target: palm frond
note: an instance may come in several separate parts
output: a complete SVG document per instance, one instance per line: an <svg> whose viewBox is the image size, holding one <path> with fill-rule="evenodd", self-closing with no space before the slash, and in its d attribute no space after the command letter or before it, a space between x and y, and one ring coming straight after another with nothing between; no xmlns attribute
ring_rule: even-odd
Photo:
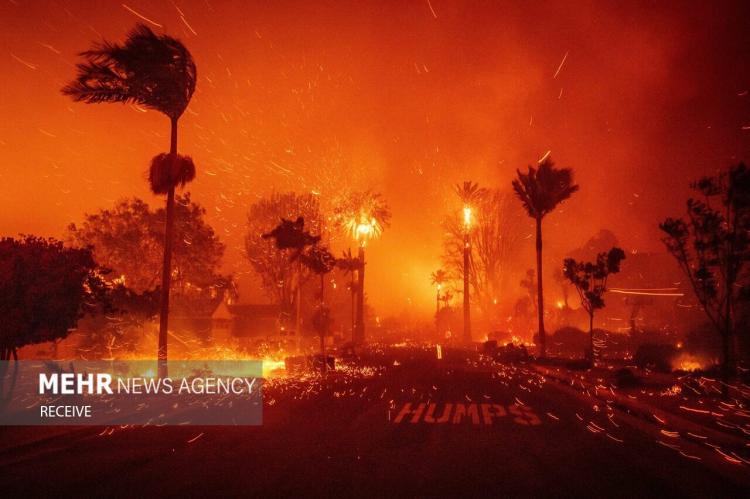
<svg viewBox="0 0 750 499"><path fill-rule="evenodd" d="M480 188L478 184L470 181L465 181L461 184L455 184L454 190L460 199L465 204L473 204L482 199L487 194L487 190L483 188Z"/></svg>
<svg viewBox="0 0 750 499"><path fill-rule="evenodd" d="M431 281L433 285L440 285L446 282L448 277L446 271L442 269L438 269L437 271L432 272L431 277Z"/></svg>
<svg viewBox="0 0 750 499"><path fill-rule="evenodd" d="M196 172L195 166L191 157L183 155L166 153L161 153L153 158L150 166L148 179L152 191L156 194L167 194L171 188L181 187L190 182L195 178Z"/></svg>
<svg viewBox="0 0 750 499"><path fill-rule="evenodd" d="M531 218L541 218L553 210L563 201L579 190L579 186L573 183L573 171L569 168L556 169L551 159L547 158L536 168L529 166L526 174L517 169L517 179L513 180L512 186L516 195Z"/></svg>
<svg viewBox="0 0 750 499"><path fill-rule="evenodd" d="M94 44L92 48L79 54L85 61L77 65L77 78L62 89L63 94L71 96L74 100L89 103L112 102L135 103L161 112L176 120L185 111L195 89L197 74L196 66L189 51L179 40L166 35L157 35L146 26L139 23L129 34L122 45L105 41Z"/></svg>

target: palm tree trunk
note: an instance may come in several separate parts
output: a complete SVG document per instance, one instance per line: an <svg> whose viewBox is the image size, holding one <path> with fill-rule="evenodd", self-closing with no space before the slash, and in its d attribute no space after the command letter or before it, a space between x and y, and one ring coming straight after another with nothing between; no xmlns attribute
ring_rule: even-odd
<svg viewBox="0 0 750 499"><path fill-rule="evenodd" d="M731 349L730 338L726 331L721 334L722 342L722 362L720 368L722 381L721 386L722 397L725 399L729 397L729 391L728 386L730 379L730 367Z"/></svg>
<svg viewBox="0 0 750 499"><path fill-rule="evenodd" d="M357 307L357 313L355 341L356 344L364 343L365 337L364 312L364 289L365 267L365 254L364 247L360 245L359 254L360 265L358 271L358 284Z"/></svg>
<svg viewBox="0 0 750 499"><path fill-rule="evenodd" d="M323 362L322 368L322 372L325 373L327 369L327 360L325 346L325 329L321 329L320 334L320 347L321 355ZM320 299L321 315L322 315L324 304L324 275L322 272L320 275Z"/></svg>
<svg viewBox="0 0 750 499"><path fill-rule="evenodd" d="M470 238L468 231L464 235L463 269L463 289L464 301L463 305L464 319L464 330L463 339L467 344L471 342L471 337L470 302L469 275L470 245Z"/></svg>
<svg viewBox="0 0 750 499"><path fill-rule="evenodd" d="M356 344L356 315L355 311L356 299L356 290L354 280L353 270L350 279L351 308L351 324L352 342Z"/></svg>
<svg viewBox="0 0 750 499"><path fill-rule="evenodd" d="M546 338L544 326L543 282L542 275L542 217L536 217L536 248L537 270L537 297L538 303L537 307L538 319L538 330L540 345L540 357L546 357Z"/></svg>
<svg viewBox="0 0 750 499"><path fill-rule="evenodd" d="M439 320L440 306L440 290L439 287L437 291L436 302L435 324L436 330L437 338L439 338L440 328Z"/></svg>
<svg viewBox="0 0 750 499"><path fill-rule="evenodd" d="M722 398L728 398L729 392L728 388L730 380L734 372L734 356L732 350L732 307L732 296L734 283L732 278L727 278L725 283L726 287L726 297L724 323L724 333L722 336L722 342L723 356L721 369L722 379Z"/></svg>
<svg viewBox="0 0 750 499"><path fill-rule="evenodd" d="M301 262L298 258L297 265L297 278L296 301L295 326L295 332L297 347L297 351L301 350L302 341L301 334L301 305L302 267Z"/></svg>
<svg viewBox="0 0 750 499"><path fill-rule="evenodd" d="M168 321L171 278L172 242L173 238L174 216L174 202L175 190L173 185L169 190L167 194L164 250L162 274L159 336L158 351L158 375L163 378L168 376L167 362L168 356ZM177 118L171 118L171 127L170 154L176 155L177 151Z"/></svg>
<svg viewBox="0 0 750 499"><path fill-rule="evenodd" d="M593 321L593 313L590 313L589 316L590 321L589 322L589 332L590 336L589 340L589 360L591 364L591 367L594 367L595 357L594 344Z"/></svg>

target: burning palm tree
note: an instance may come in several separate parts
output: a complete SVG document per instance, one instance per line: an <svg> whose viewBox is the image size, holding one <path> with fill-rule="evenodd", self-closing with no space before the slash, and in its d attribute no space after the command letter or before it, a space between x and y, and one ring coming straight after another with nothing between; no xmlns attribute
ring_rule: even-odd
<svg viewBox="0 0 750 499"><path fill-rule="evenodd" d="M357 316L354 338L355 343L361 343L365 340L364 319L364 285L365 263L365 247L369 241L380 236L384 228L388 226L391 218L391 211L381 194L369 190L360 192L353 192L343 197L334 210L334 219L337 226L349 234L357 243L359 247L359 261L357 291Z"/></svg>
<svg viewBox="0 0 750 499"><path fill-rule="evenodd" d="M123 45L101 41L80 54L85 60L77 65L77 78L62 89L62 93L71 97L76 101L88 103L133 103L162 113L169 118L171 127L169 153L156 156L152 162L148 177L154 194L166 194L166 222L161 291L159 342L158 353L160 375L166 376L167 340L174 213L174 194L176 186L182 186L195 178L195 167L190 157L177 155L177 133L178 121L186 109L195 90L197 74L196 66L188 49L178 40L166 35L157 35L145 25L138 24L128 35Z"/></svg>
<svg viewBox="0 0 750 499"><path fill-rule="evenodd" d="M463 260L463 287L464 305L463 309L464 315L464 339L467 343L471 341L470 300L469 280L471 250L470 233L471 231L473 210L475 206L486 194L486 190L478 186L478 184L470 181L466 181L455 186L455 191L463 205L463 227L464 237Z"/></svg>
<svg viewBox="0 0 750 499"><path fill-rule="evenodd" d="M438 269L431 274L431 282L436 288L437 295L436 298L436 314L440 312L440 308L441 292L443 284L447 281L448 277L446 271L442 269Z"/></svg>
<svg viewBox="0 0 750 499"><path fill-rule="evenodd" d="M546 337L544 327L544 318L542 272L542 219L551 212L563 201L579 190L579 186L573 183L573 171L569 168L556 169L550 158L545 158L536 169L529 165L527 174L517 170L517 179L512 182L513 189L531 218L536 221L537 296L538 305L537 307L540 349L541 358L546 355Z"/></svg>

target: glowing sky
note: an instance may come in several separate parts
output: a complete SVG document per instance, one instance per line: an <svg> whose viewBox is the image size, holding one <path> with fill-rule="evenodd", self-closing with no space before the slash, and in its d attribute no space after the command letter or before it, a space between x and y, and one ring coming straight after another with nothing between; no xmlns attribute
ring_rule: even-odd
<svg viewBox="0 0 750 499"><path fill-rule="evenodd" d="M168 124L165 117L130 106L76 104L60 94L59 88L74 75L75 54L101 38L119 41L142 15L153 29L179 37L191 50L199 68L198 88L180 127L180 152L194 156L199 176L189 188L228 247L225 267L234 272L250 271L241 254L247 205L273 190L317 191L324 202L341 187L372 187L383 192L393 208L392 226L369 250L368 292L374 305L385 312L400 312L411 300L416 310L430 310L434 300L428 277L439 264L442 214L458 207L450 186L467 178L488 186L508 187L516 169L535 162L549 150L559 165L573 167L582 190L547 220L547 258L554 262L605 226L616 233L626 250L661 251L657 223L669 214L681 214L689 180L750 156L750 8L748 3L668 2L478 2L418 1L330 2L108 1L3 1L0 7L2 49L0 53L0 234L34 233L61 237L67 224L122 197L136 195L156 204L162 201L148 192L145 174L149 158L168 148ZM531 251L518 268L534 266Z"/></svg>

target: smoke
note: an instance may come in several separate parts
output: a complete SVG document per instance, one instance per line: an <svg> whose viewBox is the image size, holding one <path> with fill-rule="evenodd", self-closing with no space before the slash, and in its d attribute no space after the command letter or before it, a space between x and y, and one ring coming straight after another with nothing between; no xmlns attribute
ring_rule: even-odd
<svg viewBox="0 0 750 499"><path fill-rule="evenodd" d="M582 190L544 221L547 269L604 227L615 232L626 250L661 250L657 223L667 215L682 213L690 179L750 156L749 57L746 44L750 12L747 2L658 4L642 2L573 4L566 2L433 2L374 2L343 5L339 2L279 2L268 4L182 2L178 12L171 3L130 6L183 40L195 55L199 77L196 94L180 125L180 152L194 157L198 177L190 187L195 199L208 207L211 222L228 246L225 266L236 273L250 272L242 253L247 207L260 196L285 189L319 193L322 199L344 188L381 190L393 208L392 227L368 249L368 297L381 313L433 310L429 274L439 266L442 235L439 220L457 204L450 188L467 178L492 187L508 187L516 169L534 163L548 151L559 165L573 167ZM0 92L0 146L5 154L0 191L0 231L5 234L24 232L58 235L68 223L125 195L152 199L142 175L150 158L168 147L168 122L158 114L127 106L74 104L58 93L62 83L72 78L75 54L101 38L120 39L139 18L116 2L94 9L79 0L61 6L54 2L2 6L8 27L1 35L9 53L0 62L7 83ZM534 266L531 252L517 263L521 269ZM250 279L240 291L252 296Z"/></svg>

